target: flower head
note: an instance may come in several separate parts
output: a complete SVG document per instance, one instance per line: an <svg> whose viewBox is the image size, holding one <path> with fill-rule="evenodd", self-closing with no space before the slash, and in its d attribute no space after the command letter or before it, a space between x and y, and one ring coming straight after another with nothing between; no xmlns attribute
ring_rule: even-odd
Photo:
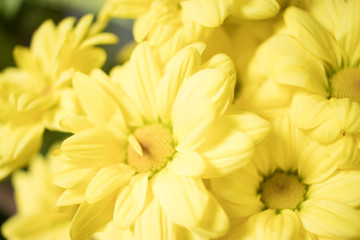
<svg viewBox="0 0 360 240"><path fill-rule="evenodd" d="M44 240L49 239L56 239L71 240L68 233L71 220L76 210L77 206L72 206L61 209L55 209L57 199L61 194L63 190L52 184L51 177L52 171L55 166L55 162L49 159L45 159L38 154L30 163L29 171L27 172L20 170L14 173L12 181L15 188L15 195L17 207L17 213L5 222L2 226L2 232L7 239L29 240L34 239Z"/></svg>
<svg viewBox="0 0 360 240"><path fill-rule="evenodd" d="M60 130L59 121L67 115L74 115L77 110L76 102L67 100L74 97L71 88L71 79L74 72L78 71L88 73L95 68L101 67L106 58L104 50L93 45L112 43L116 41L116 37L112 34L93 31L92 26L92 15L85 15L74 28L75 19L70 17L62 20L57 27L50 20L43 23L34 34L29 48L18 46L14 49L14 56L17 67L11 67L4 70L0 75L0 121L1 125L0 150L0 179L6 176L13 170L26 164L30 156L35 154L41 145L44 128Z"/></svg>
<svg viewBox="0 0 360 240"><path fill-rule="evenodd" d="M355 239L360 237L360 213L358 209L360 202L360 192L357 187L360 182L360 172L356 170L338 170L337 156L332 156L325 147L308 138L305 133L294 126L288 118L275 120L273 135L258 150L254 157L254 161L246 167L221 178L211 180L211 186L226 210L233 223L229 239L314 239L318 238L339 239Z"/></svg>
<svg viewBox="0 0 360 240"><path fill-rule="evenodd" d="M256 116L230 107L234 90L235 76L233 65L229 58L224 55L216 55L209 61L202 65L200 54L203 48L202 44L190 45L176 54L164 68L155 60L148 43L143 43L136 48L129 63L112 71L111 78L99 71L95 71L89 76L79 73L74 76L73 85L86 115L78 117L82 121L72 122L63 122L76 133L62 143L61 150L56 155L63 160L63 165L55 178L55 183L67 189L59 200L58 205L81 203L72 223L71 232L73 239L81 239L89 236L112 219L120 229L126 229L135 224L151 206L164 213L169 221L202 237L219 237L227 232L228 222L226 214L204 185L203 179L222 176L239 168L248 162L255 146L265 138L269 128L268 123ZM155 223L162 218L155 218Z"/></svg>

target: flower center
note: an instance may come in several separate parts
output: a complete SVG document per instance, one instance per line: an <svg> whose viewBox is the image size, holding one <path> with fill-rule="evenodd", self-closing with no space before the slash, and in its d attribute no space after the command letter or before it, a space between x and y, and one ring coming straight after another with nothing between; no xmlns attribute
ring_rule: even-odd
<svg viewBox="0 0 360 240"><path fill-rule="evenodd" d="M295 209L303 202L306 191L306 186L300 182L296 174L289 174L277 171L268 178L265 179L261 186L261 199L267 208L276 209Z"/></svg>
<svg viewBox="0 0 360 240"><path fill-rule="evenodd" d="M154 172L159 170L163 168L170 159L171 159L175 152L173 141L173 137L170 129L166 128L159 124L154 124L137 129L133 134L129 136L128 155L128 164L135 167L138 172L145 172L150 171Z"/></svg>
<svg viewBox="0 0 360 240"><path fill-rule="evenodd" d="M338 72L330 79L332 90L332 97L339 98L348 98L352 101L354 101L360 103L360 68L345 68Z"/></svg>

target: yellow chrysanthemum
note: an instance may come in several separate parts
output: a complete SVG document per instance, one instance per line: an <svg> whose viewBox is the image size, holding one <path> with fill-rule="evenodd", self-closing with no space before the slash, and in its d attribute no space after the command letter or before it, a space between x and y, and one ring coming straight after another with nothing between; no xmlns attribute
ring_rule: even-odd
<svg viewBox="0 0 360 240"><path fill-rule="evenodd" d="M224 55L217 55L205 64L201 64L202 43L186 47L170 60L164 69L155 60L148 43L143 43L136 48L129 63L112 71L111 78L99 71L95 71L89 76L82 74L76 74L73 80L74 89L78 96L86 114L62 123L74 131L74 135L64 141L59 152L53 154L63 160L63 165L54 179L56 184L67 189L59 200L58 205L81 204L71 225L71 235L73 239L85 239L113 219L118 228L125 229L135 225L135 234L152 233L163 232L161 238L166 239L169 235L181 239L182 233L173 233L179 229L186 229L201 237L217 237L226 233L228 226L227 216L217 202L205 187L202 179L222 176L238 169L247 163L253 152L256 144L263 140L269 129L268 123L255 115L229 107L233 95L235 80L235 73L231 60ZM169 222L181 227L165 229L167 225L160 223L162 214L166 215ZM151 226L158 229L148 229L148 221L155 222Z"/></svg>
<svg viewBox="0 0 360 240"><path fill-rule="evenodd" d="M356 10L360 8L360 1L316 1L309 5L309 13L295 8L289 9L285 14L285 20L287 27L282 34L277 35L270 39L259 51L252 66L253 72L267 77L269 86L279 90L275 96L274 91L265 93L261 91L258 95L261 103L274 106L280 103L287 107L291 101L290 111L292 119L297 126L308 131L314 139L322 143L333 144L335 148L331 151L337 152L339 148L348 156L354 154L360 159L358 147L360 133L360 107L358 87L360 76L359 54L360 44L359 28L360 17ZM356 166L360 163L357 161Z"/></svg>
<svg viewBox="0 0 360 240"><path fill-rule="evenodd" d="M264 145L259 148L251 164L235 172L221 178L211 180L211 187L227 211L232 222L232 229L228 239L284 240L326 239L360 239L360 193L359 189L360 171L341 170L337 168L339 159L330 153L325 146L320 145L315 141L309 141L304 132L295 127L287 118L275 121L273 134Z"/></svg>
<svg viewBox="0 0 360 240"><path fill-rule="evenodd" d="M55 210L56 201L64 190L52 184L51 173L54 162L48 161L39 155L32 160L28 172L22 171L15 172L12 179L15 190L15 196L17 207L17 213L5 222L2 226L2 231L7 240L47 240L51 239L56 240L63 240L70 239L69 234L69 228L71 220L75 213L76 207L73 206L66 208Z"/></svg>
<svg viewBox="0 0 360 240"><path fill-rule="evenodd" d="M92 28L92 15L87 15L82 18L74 28L75 18L66 18L56 26L50 20L43 23L35 33L32 39L30 49L18 45L13 52L17 67L6 68L0 75L0 123L2 123L0 135L0 179L5 177L13 170L26 164L30 156L36 153L41 145L44 128L59 130L58 121L67 115L76 113L76 102L69 100L74 96L71 90L71 77L75 71L89 73L92 69L101 67L106 58L104 50L93 45L111 43L116 42L116 37L111 34L94 32Z"/></svg>

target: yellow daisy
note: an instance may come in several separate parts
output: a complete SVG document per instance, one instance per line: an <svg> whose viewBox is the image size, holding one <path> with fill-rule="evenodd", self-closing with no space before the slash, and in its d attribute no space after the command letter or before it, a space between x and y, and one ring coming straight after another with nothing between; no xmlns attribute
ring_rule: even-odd
<svg viewBox="0 0 360 240"><path fill-rule="evenodd" d="M63 191L62 189L52 184L51 173L55 163L47 160L39 155L31 161L28 172L20 170L14 173L12 180L15 191L15 198L17 206L17 213L5 222L2 226L3 235L10 240L47 240L51 239L56 240L63 240L70 239L68 232L71 220L76 210L76 206L55 210L56 201Z"/></svg>
<svg viewBox="0 0 360 240"><path fill-rule="evenodd" d="M0 75L0 121L1 125L0 146L0 179L5 177L13 170L26 164L30 156L35 154L41 145L44 128L59 130L58 122L68 114L75 114L77 107L75 101L69 100L74 97L71 88L71 78L75 70L88 73L93 69L101 67L107 57L104 50L93 45L113 43L117 40L113 34L95 32L92 28L93 15L85 15L74 28L75 19L70 17L62 20L57 27L51 20L44 22L34 34L29 48L18 46L14 49L14 56L17 67L11 67L4 70Z"/></svg>
<svg viewBox="0 0 360 240"><path fill-rule="evenodd" d="M309 8L309 13L292 7L285 14L285 21L287 28L280 34L273 37L261 47L252 65L253 71L267 76L271 85L283 90L282 100L281 104L286 105L286 101L291 104L290 109L292 119L297 126L309 132L313 138L322 143L335 145L331 150L335 153L342 149L345 159L355 154L359 159L360 105L357 84L359 84L360 68L359 42L360 38L359 31L360 17L356 10L360 8L360 1L315 1ZM267 92L268 99L278 97L272 92ZM346 167L358 167L360 161L356 161ZM277 105L276 101L272 101L273 105Z"/></svg>
<svg viewBox="0 0 360 240"><path fill-rule="evenodd" d="M275 121L273 134L264 145L259 148L251 164L235 172L221 178L211 179L211 187L228 213L232 223L232 229L229 235L229 239L263 239L276 240L281 239L286 240L301 239L360 239L360 193L359 189L360 179L360 171L338 170L338 159L329 153L325 147L307 139L305 133L295 127L287 118Z"/></svg>
<svg viewBox="0 0 360 240"><path fill-rule="evenodd" d="M73 239L83 239L88 237L113 219L117 227L125 230L133 225L140 214L144 215L148 208L161 209L169 221L202 237L213 238L225 234L228 228L228 221L225 213L217 202L204 186L203 179L222 176L238 169L246 164L254 151L254 146L265 138L270 124L253 114L229 107L233 95L235 80L235 71L231 61L226 55L216 55L208 62L201 64L202 43L186 47L173 57L163 69L155 59L147 42L136 47L129 63L114 70L111 79L101 71L95 71L89 76L80 73L76 74L73 80L74 89L86 114L63 124L74 131L74 135L64 141L60 150L53 154L63 160L63 165L55 176L54 183L67 189L59 200L58 205L81 204L73 220L70 233ZM145 221L140 223L139 235L143 231L173 231L159 224L161 213L155 213L156 218L144 217ZM148 221L155 221L153 226L161 229L148 229Z"/></svg>

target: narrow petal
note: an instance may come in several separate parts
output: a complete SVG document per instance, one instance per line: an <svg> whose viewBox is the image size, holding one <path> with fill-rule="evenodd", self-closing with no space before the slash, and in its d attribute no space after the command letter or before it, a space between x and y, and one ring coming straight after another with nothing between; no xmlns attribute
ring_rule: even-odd
<svg viewBox="0 0 360 240"><path fill-rule="evenodd" d="M221 25L225 19L229 14L231 3L230 1L206 0L192 0L188 1L181 1L182 12L183 16L192 20L201 25L208 27L217 27Z"/></svg>
<svg viewBox="0 0 360 240"><path fill-rule="evenodd" d="M232 10L234 15L248 19L258 20L270 18L275 16L280 11L280 7L277 1L273 0L264 1L260 0L251 0L249 1L234 1L235 3Z"/></svg>
<svg viewBox="0 0 360 240"><path fill-rule="evenodd" d="M115 205L114 217L114 221L117 226L123 229L130 227L134 222L138 216L143 210L146 200L148 193L148 178L148 174L137 174L132 178L130 183L122 189L120 193L117 198Z"/></svg>
<svg viewBox="0 0 360 240"><path fill-rule="evenodd" d="M328 100L325 97L317 95L304 93L296 93L291 104L290 113L292 121L300 128L307 130L315 127L321 124L328 119L333 116Z"/></svg>
<svg viewBox="0 0 360 240"><path fill-rule="evenodd" d="M339 167L344 169L349 168L358 168L360 165L360 151L357 144L356 143L351 135L345 134L345 136L340 137L337 141L329 145L328 146L328 150L330 154L339 160Z"/></svg>
<svg viewBox="0 0 360 240"><path fill-rule="evenodd" d="M60 207L78 204L80 204L84 201L84 197L86 188L84 186L83 188L67 189L63 192L63 193L59 198L56 204L56 207Z"/></svg>
<svg viewBox="0 0 360 240"><path fill-rule="evenodd" d="M331 143L338 139L343 132L338 123L334 115L332 116L331 116L319 125L307 131L313 139L317 141L322 144L326 144Z"/></svg>
<svg viewBox="0 0 360 240"><path fill-rule="evenodd" d="M292 211L288 209L283 209L280 214L276 214L274 209L268 209L256 216L256 224L255 231L256 239L277 239L281 240L294 239L299 235L300 229L301 224L298 216Z"/></svg>
<svg viewBox="0 0 360 240"><path fill-rule="evenodd" d="M176 56L172 58L168 64L166 65L164 77L160 80L157 91L157 105L159 110L159 114L163 121L170 121L172 106L182 82L196 72L200 67L201 61L201 57L199 52L196 48L192 47L188 47L179 52Z"/></svg>
<svg viewBox="0 0 360 240"><path fill-rule="evenodd" d="M353 65L359 63L360 57L360 46L359 41L360 37L360 33L358 29L360 25L360 17L357 11L360 7L359 1L355 0L347 1L346 4L339 20L336 25L335 34L336 39L337 39L345 50L347 55L350 59L350 65Z"/></svg>
<svg viewBox="0 0 360 240"><path fill-rule="evenodd" d="M160 80L160 71L158 66L152 54L150 47L147 43L142 43L135 48L131 58L128 67L132 70L129 74L131 81L123 82L124 89L134 101L138 109L140 109L144 117L148 118L148 120L152 120L156 119L157 115L156 110L156 94L157 86Z"/></svg>
<svg viewBox="0 0 360 240"><path fill-rule="evenodd" d="M108 122L115 113L120 112L119 106L117 104L97 82L93 79L81 73L76 73L73 79L73 83L75 91L78 95L82 106L87 114L88 114L89 118L95 122Z"/></svg>
<svg viewBox="0 0 360 240"><path fill-rule="evenodd" d="M81 204L76 213L71 224L70 229L70 235L71 239L77 240L88 239L96 232L105 226L112 218L113 211L114 207L114 197L108 197L94 204L90 204L85 201Z"/></svg>
<svg viewBox="0 0 360 240"><path fill-rule="evenodd" d="M302 208L299 212L300 217L304 227L308 231L318 235L334 239L357 239L360 235L360 213L356 209L336 200L312 199L304 202Z"/></svg>
<svg viewBox="0 0 360 240"><path fill-rule="evenodd" d="M86 201L90 203L94 203L106 197L113 192L121 187L127 182L128 182L131 177L135 171L131 168L126 165L119 164L113 165L106 167L100 169L91 181L88 186L86 190L85 197Z"/></svg>
<svg viewBox="0 0 360 240"><path fill-rule="evenodd" d="M296 57L288 57L279 62L276 67L275 73L273 77L274 81L281 84L285 84L299 87L321 95L327 97L329 96L329 92L328 79L327 81L325 70L321 62L314 58L310 57L302 57L298 56Z"/></svg>
<svg viewBox="0 0 360 240"><path fill-rule="evenodd" d="M330 199L334 198L339 200L350 205L351 206L355 207L360 205L360 188L358 187L360 183L360 172L356 171L339 171L326 180L319 183L313 184L308 191L309 199Z"/></svg>
<svg viewBox="0 0 360 240"><path fill-rule="evenodd" d="M229 226L229 222L224 211L212 196L207 191L201 179L196 178L180 177L176 176L165 169L163 169L156 177L152 188L156 199L158 200L163 210L170 219L176 223L183 226L200 235L206 237L215 238L225 234Z"/></svg>
<svg viewBox="0 0 360 240"><path fill-rule="evenodd" d="M206 166L204 160L200 154L196 152L177 152L174 158L171 162L168 163L167 167L169 170L177 175L184 176L201 176L201 175L204 171Z"/></svg>
<svg viewBox="0 0 360 240"><path fill-rule="evenodd" d="M114 163L120 162L124 160L124 153L120 150L124 148L125 143L114 137L113 133L106 129L97 128L93 128L76 134L66 139L62 144L61 149L64 155L72 160L76 162L81 162L87 166L104 166L109 164Z"/></svg>
<svg viewBox="0 0 360 240"><path fill-rule="evenodd" d="M224 112L228 105L232 90L229 77L222 71L218 69L205 69L196 73L189 78L184 82L179 90L178 94L173 106L172 115L172 123L176 119L177 115L183 112L187 105L191 104L192 100L202 97L207 97L211 99L216 109L216 113L220 114Z"/></svg>
<svg viewBox="0 0 360 240"><path fill-rule="evenodd" d="M236 117L230 115L226 115L223 117L218 119L209 130L209 134L206 140L198 150L204 157L207 163L207 167L204 173L203 177L218 177L236 170L245 165L250 159L254 152L254 144L250 138L238 129L238 124Z"/></svg>
<svg viewBox="0 0 360 240"><path fill-rule="evenodd" d="M315 183L321 181L333 173L338 167L339 163L339 159L335 156L331 156L327 148L314 142L310 142L309 144L303 151L299 157L299 165L298 169L299 175L303 180L304 183L309 184Z"/></svg>
<svg viewBox="0 0 360 240"><path fill-rule="evenodd" d="M318 22L314 19L311 15L304 11L294 7L290 7L285 13L284 18L286 24L290 29L292 33L301 44L316 56L325 61L333 67L341 66L341 51L338 45L331 34Z"/></svg>
<svg viewBox="0 0 360 240"><path fill-rule="evenodd" d="M197 148L205 139L208 135L209 129L216 117L214 108L213 104L209 98L203 97L192 101L186 106L184 107L183 111L176 113L176 117L173 123L174 124L173 129L174 134L175 142L178 143L177 150L184 152L191 151Z"/></svg>
<svg viewBox="0 0 360 240"><path fill-rule="evenodd" d="M330 99L331 106L332 106L338 123L341 129L345 130L347 132L352 133L359 132L360 130L360 117L359 119L360 111L360 105L359 103L350 101L350 99L346 98L339 99L334 98Z"/></svg>

